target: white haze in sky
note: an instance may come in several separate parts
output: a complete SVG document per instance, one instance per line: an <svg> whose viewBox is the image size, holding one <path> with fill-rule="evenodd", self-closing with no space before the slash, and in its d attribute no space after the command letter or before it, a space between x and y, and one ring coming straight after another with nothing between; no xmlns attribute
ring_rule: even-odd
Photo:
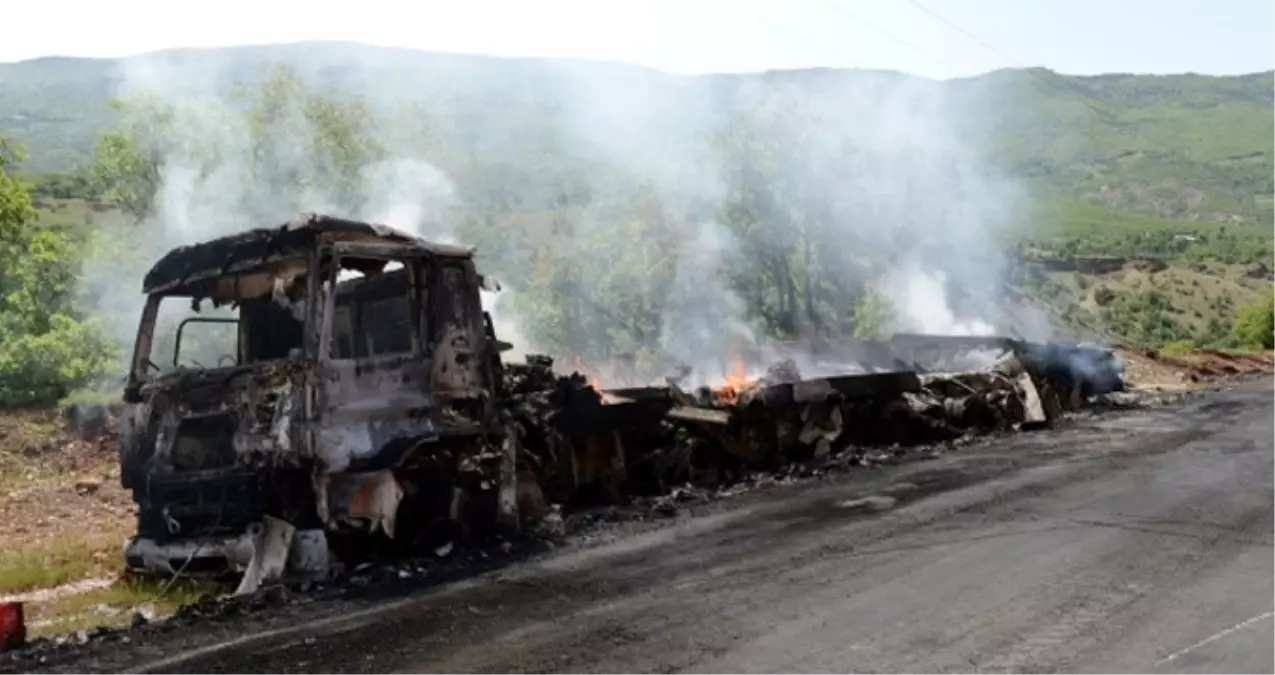
<svg viewBox="0 0 1275 675"><path fill-rule="evenodd" d="M5 20L17 27L58 26L58 30L12 30L0 44L0 62L54 55L118 57L154 50L322 40L354 41L390 47L514 57L578 58L636 64L682 74L821 67L889 69L935 77L964 77L1006 67L1042 66L1073 75L1117 72L1234 74L1269 70L1275 65L1271 36L1275 7L1269 0L1082 0L1055 2L1012 0L920 0L950 25L908 1L846 0L795 3L787 0L554 0L477 0L407 4L389 0L363 0L353 12L347 5L296 0L224 0L194 21L164 0L116 0L107 4L80 0L45 0L10 4ZM956 29L954 25L992 46L992 50Z"/></svg>

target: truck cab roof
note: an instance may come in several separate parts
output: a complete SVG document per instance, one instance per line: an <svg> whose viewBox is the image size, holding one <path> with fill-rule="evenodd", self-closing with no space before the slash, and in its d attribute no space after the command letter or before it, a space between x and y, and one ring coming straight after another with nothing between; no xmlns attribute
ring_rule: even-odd
<svg viewBox="0 0 1275 675"><path fill-rule="evenodd" d="M474 249L429 241L388 226L317 214L304 214L278 227L252 229L199 243L174 248L154 264L144 277L142 291L147 294L214 296L227 294L226 285L217 283L218 278L264 276L261 280L243 279L244 284L233 284L237 295L250 297L258 294L250 288L263 285L251 281L265 281L281 273L286 276L288 267L303 266L307 255L320 244L340 242L360 242L398 245L412 252L447 258L472 258Z"/></svg>

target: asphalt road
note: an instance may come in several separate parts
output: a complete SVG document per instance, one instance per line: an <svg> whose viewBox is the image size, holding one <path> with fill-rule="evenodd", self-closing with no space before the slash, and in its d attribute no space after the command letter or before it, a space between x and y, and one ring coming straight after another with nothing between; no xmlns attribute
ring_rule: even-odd
<svg viewBox="0 0 1275 675"><path fill-rule="evenodd" d="M170 672L647 672L941 672L1273 672L1273 467L1275 453L1270 380L1180 406L1090 419L1067 429L1024 434L928 461L861 472L830 484L778 490L660 529L585 550L575 550L350 613L281 625L272 630L128 664L128 669Z"/></svg>

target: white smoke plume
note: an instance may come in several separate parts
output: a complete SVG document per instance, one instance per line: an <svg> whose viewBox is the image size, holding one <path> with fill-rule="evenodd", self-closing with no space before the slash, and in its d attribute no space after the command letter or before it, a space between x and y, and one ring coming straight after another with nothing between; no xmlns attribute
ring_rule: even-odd
<svg viewBox="0 0 1275 675"><path fill-rule="evenodd" d="M809 241L837 295L816 301L818 314L847 317L855 290L870 286L883 292L891 310L886 331L979 335L1049 332L1038 314L1012 306L1004 294L1007 260L1002 235L1018 226L1026 210L1026 191L994 171L981 142L998 116L990 101L1003 105L1012 99L955 82L942 83L891 73L817 71L766 74L767 84L743 85L738 77L678 78L631 72L628 79L601 76L587 68L572 67L565 72L561 106L568 121L566 132L596 153L596 158L647 181L666 217L679 221L680 243L663 304L659 345L666 366L679 362L693 366L704 379L720 381L742 343L771 359L782 353L814 371L845 364L822 365L815 356L770 344L731 282L766 273L756 266L759 254L784 249L799 257L798 228ZM765 160L780 212L793 216L792 226L766 222L774 231L749 243L763 250L742 250L744 243L717 221L716 206L731 189L732 171L709 146L724 133L730 137L733 116L756 113L762 131L778 154ZM572 242L601 237L600 228L615 228L614 218L575 216ZM599 282L583 264L577 273L580 288L592 288ZM581 351L603 327L582 327ZM594 194L607 192L607 186L592 185ZM749 363L750 375L765 365ZM785 157L785 145L798 148Z"/></svg>
<svg viewBox="0 0 1275 675"><path fill-rule="evenodd" d="M484 309L491 315L493 329L498 339L511 345L511 349L502 353L501 358L506 362L522 362L530 351L529 346L530 342L523 332L519 323L513 318L515 314L508 306L509 295L502 293L483 291L481 295Z"/></svg>
<svg viewBox="0 0 1275 675"><path fill-rule="evenodd" d="M450 217L456 206L455 189L450 180L438 169L423 159L391 159L364 166L361 172L365 205L358 215L359 219L392 226L429 240L449 244L458 243Z"/></svg>
<svg viewBox="0 0 1275 675"><path fill-rule="evenodd" d="M945 84L884 74L843 88L824 98L824 133L850 146L861 158L859 163L822 179L814 174L807 177L828 191L841 191L848 206L832 229L846 243L846 253L886 262L874 269L894 309L895 329L938 334L983 335L1010 328L996 325L995 309L1000 302L1006 261L998 236L1016 223L1024 195L1013 182L997 177L968 138L981 124L988 106L978 97L961 101L952 93L958 83Z"/></svg>
<svg viewBox="0 0 1275 675"><path fill-rule="evenodd" d="M566 63L537 65L539 117L490 114L483 134L452 153L477 160L485 174L462 173L429 152L411 151L384 128L389 156L361 167L356 200L307 187L316 150L305 116L288 109L267 143L268 171L253 167L253 137L235 123L235 104L223 95L229 83L246 75L213 52L144 57L124 62L124 88L203 110L196 123L164 137L162 187L143 242L147 264L170 247L249 228L281 223L300 210L328 211L392 225L434 240L479 245L479 267L495 273L507 290L483 298L500 338L517 346L507 359L537 349L535 331L549 324L566 342L554 356L569 370L572 354L588 354L596 371L628 358L647 359L647 370L618 384L645 384L680 365L691 365L704 380L721 380L743 346L768 358L795 357L804 371L836 367L800 350L770 343L745 282L768 273L756 260L782 250L794 266L810 255L822 270L812 311L835 325L798 327L800 333L842 330L863 287L879 288L891 307L888 330L965 335L1050 332L1038 313L1009 302L1003 293L1006 262L1001 235L1020 224L1026 193L994 171L981 142L996 121L996 106L1012 105L1012 98L957 82L940 83L891 73L819 71L691 78L620 66ZM765 236L745 237L721 206L734 188L736 167L723 157L720 145L740 144L735 121L756 113L769 143L765 179L777 202ZM366 97L406 98L415 74L464 82L459 110L491 107L507 93L511 77L478 77L474 68L443 59L424 67L421 54L383 51L374 66L405 74L404 91L354 91ZM565 299L557 315L530 317L535 285L505 272L531 269L531 250L549 238L570 266L554 295ZM138 282L146 265L98 270L93 283L121 289L129 310L122 341L130 343L135 332ZM483 192L484 242L459 226L476 208L476 192ZM623 262L658 259L655 277L632 274ZM346 73L363 67L353 49L339 52ZM303 75L329 67L301 58ZM590 307L596 298L615 298L622 306ZM618 326L631 316L655 317L653 321ZM430 109L427 87L416 95ZM483 68L516 67L488 61ZM516 194L511 184L534 186ZM765 364L749 363L751 376Z"/></svg>
<svg viewBox="0 0 1275 675"><path fill-rule="evenodd" d="M359 169L354 186L343 195L325 189L318 171L325 159L314 144L316 133L302 100L286 100L264 134L255 134L245 120L243 102L233 96L233 84L241 79L250 89L270 74L268 63L251 73L232 72L209 53L205 59L193 58L186 52L147 55L120 61L121 82L118 93L123 97L173 106L177 113L169 127L140 129L146 152L158 159L158 182L151 217L123 232L128 240L116 243L109 255L90 257L84 269L85 284L110 326L124 354L131 348L143 299L139 291L143 274L158 258L173 248L255 228L279 226L302 212L316 212L383 223L435 241L456 241L450 218L456 206L455 191L449 178L422 156L398 156L391 147L386 158L368 162ZM161 329L156 351L172 350L172 327L177 318L190 315L190 309L170 301L161 305ZM201 316L229 315L226 310L203 309Z"/></svg>
<svg viewBox="0 0 1275 675"><path fill-rule="evenodd" d="M995 334L995 328L990 324L977 318L961 319L956 316L947 301L946 276L942 270L926 270L915 260L910 260L887 274L886 294L892 301L897 310L893 326L901 331L928 334L976 336L989 336Z"/></svg>

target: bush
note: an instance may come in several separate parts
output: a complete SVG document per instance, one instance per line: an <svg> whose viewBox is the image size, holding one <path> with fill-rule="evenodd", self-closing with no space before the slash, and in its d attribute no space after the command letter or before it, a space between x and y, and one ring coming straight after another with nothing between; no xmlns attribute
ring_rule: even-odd
<svg viewBox="0 0 1275 675"><path fill-rule="evenodd" d="M74 294L82 253L78 245L62 231L40 226L30 199L30 186L4 171L9 162L22 158L21 150L0 140L0 407L52 403L96 376L112 358L113 348L95 321L84 321L74 305Z"/></svg>
<svg viewBox="0 0 1275 675"><path fill-rule="evenodd" d="M52 402L57 400L96 377L111 360L114 353L113 345L107 340L95 321L80 322L59 313L50 318L49 330L39 333L20 334L8 337L0 346L0 408Z"/></svg>
<svg viewBox="0 0 1275 675"><path fill-rule="evenodd" d="M1240 346L1252 349L1275 349L1275 292L1268 286L1257 301L1240 309L1232 332L1236 341Z"/></svg>

